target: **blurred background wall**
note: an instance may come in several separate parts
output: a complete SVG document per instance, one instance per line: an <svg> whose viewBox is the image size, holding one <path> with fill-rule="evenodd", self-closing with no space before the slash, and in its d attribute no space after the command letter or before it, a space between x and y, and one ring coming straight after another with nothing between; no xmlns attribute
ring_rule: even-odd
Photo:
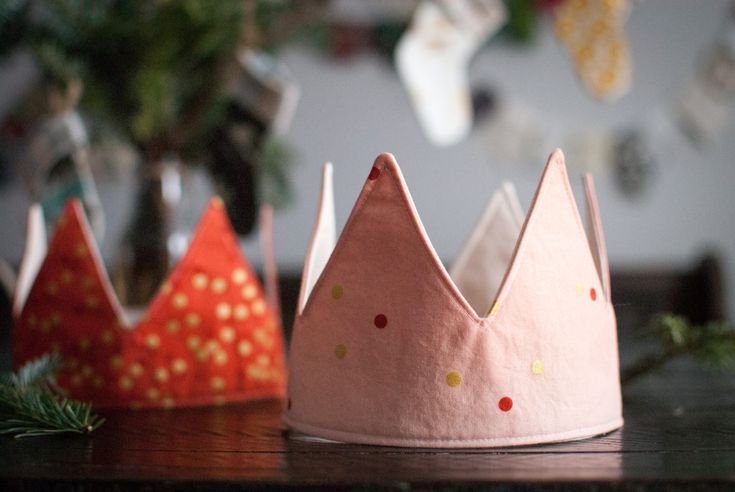
<svg viewBox="0 0 735 492"><path fill-rule="evenodd" d="M627 28L635 70L631 92L613 104L598 104L580 89L563 49L553 37L549 23L543 23L537 41L530 47L516 47L493 42L474 59L469 75L474 85L493 87L498 100L523 104L543 131L544 154L567 143L569 134L636 126L653 137L656 155L651 181L640 195L631 199L620 192L612 170L574 160L582 154L567 151L570 176L577 186L581 173L591 168L596 180L612 267L627 268L691 264L707 249L718 253L724 267L728 317L735 320L735 128L731 119L721 138L697 150L671 125L672 114L704 51L712 42L728 8L728 1L647 0L635 3ZM369 53L347 61L332 61L304 47L292 46L279 55L301 87L301 97L286 139L296 151L291 176L296 189L293 205L276 215L276 251L281 272L299 273L315 214L322 162L330 160L335 164L335 185L338 223L345 221L375 157L381 151L393 152L400 164L426 228L440 256L450 264L493 191L506 179L515 182L524 208L528 206L545 163L543 157L512 162L491 152L492 142L482 121L464 142L445 148L436 148L424 137L400 80L386 60ZM14 264L21 259L28 197L17 178L0 188L0 256ZM101 178L98 184L108 228L102 250L108 260L113 259L132 206L133 182ZM182 220L192 222L212 190L203 174L193 172L186 175ZM261 262L254 239L244 244L255 266ZM12 88L13 71L0 74L3 87ZM363 15L359 2L353 2L352 14ZM580 187L576 186L576 199L581 200ZM10 88L0 96L8 99Z"/></svg>

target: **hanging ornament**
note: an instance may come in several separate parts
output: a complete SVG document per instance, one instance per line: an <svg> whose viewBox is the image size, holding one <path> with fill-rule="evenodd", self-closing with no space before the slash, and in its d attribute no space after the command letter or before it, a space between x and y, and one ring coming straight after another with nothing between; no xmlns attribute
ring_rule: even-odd
<svg viewBox="0 0 735 492"><path fill-rule="evenodd" d="M557 38L565 45L574 66L575 71L582 84L589 93L598 100L612 101L627 93L631 85L632 69L625 31L625 25L630 9L628 0L565 0L556 10L554 27Z"/></svg>
<svg viewBox="0 0 735 492"><path fill-rule="evenodd" d="M613 162L615 178L620 191L629 198L639 198L651 184L655 175L656 165L654 154L647 139L643 133L636 129L632 129L618 135L614 144L613 154L614 158Z"/></svg>
<svg viewBox="0 0 735 492"><path fill-rule="evenodd" d="M430 141L437 146L446 146L459 142L468 134L472 123L472 104L468 79L468 67L470 60L480 46L503 25L506 17L505 7L500 0L443 0L421 2L415 13L411 25L399 42L395 54L397 70L409 94L420 123Z"/></svg>

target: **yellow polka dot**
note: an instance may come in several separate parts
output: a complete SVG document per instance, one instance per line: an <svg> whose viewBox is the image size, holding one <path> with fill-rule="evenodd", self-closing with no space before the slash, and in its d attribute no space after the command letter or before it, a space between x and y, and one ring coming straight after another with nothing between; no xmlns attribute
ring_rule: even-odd
<svg viewBox="0 0 735 492"><path fill-rule="evenodd" d="M203 348L199 348L196 352L196 357L199 362L205 362L209 357L210 353L206 348L202 347Z"/></svg>
<svg viewBox="0 0 735 492"><path fill-rule="evenodd" d="M164 367L157 367L154 373L154 377L157 381L161 382L165 382L169 379L169 375L168 370Z"/></svg>
<svg viewBox="0 0 735 492"><path fill-rule="evenodd" d="M248 279L248 275L246 271L241 268L237 268L232 272L231 276L232 282L236 284L242 284Z"/></svg>
<svg viewBox="0 0 735 492"><path fill-rule="evenodd" d="M196 313L188 313L185 319L186 320L186 324L190 327L196 327L200 325L201 320L200 316Z"/></svg>
<svg viewBox="0 0 735 492"><path fill-rule="evenodd" d="M335 348L334 353L335 351L335 356L339 359L344 359L347 353L347 349L345 345L343 344L338 344Z"/></svg>
<svg viewBox="0 0 735 492"><path fill-rule="evenodd" d="M175 404L175 400L173 397L167 396L161 400L164 408L172 408Z"/></svg>
<svg viewBox="0 0 735 492"><path fill-rule="evenodd" d="M100 340L101 340L103 344L109 345L113 343L115 336L113 331L108 329L109 330L104 330L100 336Z"/></svg>
<svg viewBox="0 0 735 492"><path fill-rule="evenodd" d="M98 307L99 303L98 297L90 295L85 298L85 304L87 308L92 309Z"/></svg>
<svg viewBox="0 0 735 492"><path fill-rule="evenodd" d="M47 319L42 319L40 323L40 328L43 333L47 334L50 332L51 326L51 321Z"/></svg>
<svg viewBox="0 0 735 492"><path fill-rule="evenodd" d="M85 337L84 337L79 340L79 346L82 351L84 351L88 350L91 346L91 342L89 338Z"/></svg>
<svg viewBox="0 0 735 492"><path fill-rule="evenodd" d="M35 314L30 314L27 321L29 325L29 326L34 327L37 325L37 318Z"/></svg>
<svg viewBox="0 0 735 492"><path fill-rule="evenodd" d="M110 358L110 367L113 369L119 369L121 368L123 364L123 360L122 356L118 355L115 355Z"/></svg>
<svg viewBox="0 0 735 492"><path fill-rule="evenodd" d="M92 367L88 365L84 365L81 370L81 374L83 377L88 378L92 376L93 372L93 371Z"/></svg>
<svg viewBox="0 0 735 492"><path fill-rule="evenodd" d="M171 365L171 369L173 373L179 375L185 373L187 369L187 364L185 360L180 358L177 358L172 361Z"/></svg>
<svg viewBox="0 0 735 492"><path fill-rule="evenodd" d="M270 356L266 354L262 354L257 357L256 362L259 365L264 366L268 366L270 363Z"/></svg>
<svg viewBox="0 0 735 492"><path fill-rule="evenodd" d="M73 386L77 386L81 385L82 381L82 376L78 374L74 374L70 379L70 381Z"/></svg>
<svg viewBox="0 0 735 492"><path fill-rule="evenodd" d="M146 391L146 396L149 400L154 401L158 399L160 395L160 391L156 387L152 387L147 390Z"/></svg>
<svg viewBox="0 0 735 492"><path fill-rule="evenodd" d="M192 278L192 284L195 289L202 290L206 288L208 284L208 278L206 274L202 273L196 273Z"/></svg>
<svg viewBox="0 0 735 492"><path fill-rule="evenodd" d="M338 284L333 286L331 290L331 294L332 298L336 300L342 298L344 291L342 286Z"/></svg>
<svg viewBox="0 0 735 492"><path fill-rule="evenodd" d="M243 304L239 304L235 306L234 311L234 318L238 320L244 320L248 318L250 313L249 312L248 307Z"/></svg>
<svg viewBox="0 0 735 492"><path fill-rule="evenodd" d="M67 285L73 281L74 277L73 273L69 270L64 270L61 275L61 280L63 284L67 284Z"/></svg>
<svg viewBox="0 0 735 492"><path fill-rule="evenodd" d="M225 292L227 288L227 284L225 279L221 277L217 277L212 281L211 286L212 291L217 294L221 294Z"/></svg>
<svg viewBox="0 0 735 492"><path fill-rule="evenodd" d="M135 362L130 365L129 370L130 374L134 376L133 377L137 378L141 376L143 374L144 370L143 366L139 363Z"/></svg>
<svg viewBox="0 0 735 492"><path fill-rule="evenodd" d="M182 309L187 306L188 302L188 297L183 293L176 293L172 298L172 304L174 307L178 309Z"/></svg>
<svg viewBox="0 0 735 492"><path fill-rule="evenodd" d="M219 335L220 339L224 342L229 343L233 342L236 336L235 330L232 327L226 326L220 330Z"/></svg>
<svg viewBox="0 0 735 492"><path fill-rule="evenodd" d="M266 310L266 306L265 302L261 299L258 299L253 302L251 306L253 314L257 316L260 316L264 314Z"/></svg>
<svg viewBox="0 0 735 492"><path fill-rule="evenodd" d="M499 302L495 302L492 306L488 313L489 316L493 316L497 315L499 308Z"/></svg>
<svg viewBox="0 0 735 492"><path fill-rule="evenodd" d="M542 374L544 370L544 365L542 361L538 359L537 359L532 362L532 364L531 369L533 374L538 375Z"/></svg>
<svg viewBox="0 0 735 492"><path fill-rule="evenodd" d="M119 380L119 386L124 390L126 391L131 390L134 384L133 381L130 377L126 376L122 376Z"/></svg>
<svg viewBox="0 0 735 492"><path fill-rule="evenodd" d="M254 331L253 337L259 344L268 349L272 347L273 343L273 340L266 331L265 329L259 328Z"/></svg>
<svg viewBox="0 0 735 492"><path fill-rule="evenodd" d="M210 382L210 383L212 390L217 391L222 391L225 387L225 382L223 378L219 377L213 377Z"/></svg>
<svg viewBox="0 0 735 492"><path fill-rule="evenodd" d="M145 343L149 348L154 349L159 347L160 345L160 339L158 335L154 334L148 334L145 339Z"/></svg>
<svg viewBox="0 0 735 492"><path fill-rule="evenodd" d="M217 365L224 365L226 364L228 360L228 356L226 352L224 351L217 351L214 356L214 360Z"/></svg>
<svg viewBox="0 0 735 492"><path fill-rule="evenodd" d="M245 357L249 356L252 352L252 345L249 341L245 340L243 340L238 343L237 351L238 349L238 354L243 357Z"/></svg>
<svg viewBox="0 0 735 492"><path fill-rule="evenodd" d="M459 386L461 384L462 378L460 374L454 371L452 371L447 374L446 378L446 382L448 386L453 387Z"/></svg>
<svg viewBox="0 0 735 492"><path fill-rule="evenodd" d="M584 287L581 283L577 283L575 286L576 293L580 296L583 296L585 291Z"/></svg>
<svg viewBox="0 0 735 492"><path fill-rule="evenodd" d="M104 385L104 380L101 376L97 375L93 378L92 382L94 387L97 388L102 388Z"/></svg>
<svg viewBox="0 0 735 492"><path fill-rule="evenodd" d="M192 336L188 337L186 342L187 346L190 350L193 350L199 347L201 341L199 337L195 336Z"/></svg>
<svg viewBox="0 0 735 492"><path fill-rule="evenodd" d="M54 296L59 293L59 287L57 283L52 281L47 284L46 291L49 295Z"/></svg>
<svg viewBox="0 0 735 492"><path fill-rule="evenodd" d="M248 285L247 285L241 290L241 294L244 299L249 300L250 300L256 297L257 293L257 289L254 285L250 284Z"/></svg>
<svg viewBox="0 0 735 492"><path fill-rule="evenodd" d="M82 257L86 255L87 254L87 250L86 246L82 243L78 243L74 248L74 254L78 257Z"/></svg>
<svg viewBox="0 0 735 492"><path fill-rule="evenodd" d="M166 328L169 332L174 333L178 332L180 328L180 323L179 321L175 319L171 319L166 322Z"/></svg>
<svg viewBox="0 0 735 492"><path fill-rule="evenodd" d="M231 309L230 305L224 302L222 302L217 305L215 309L215 313L218 319L222 320L226 320L230 318L231 314Z"/></svg>
<svg viewBox="0 0 735 492"><path fill-rule="evenodd" d="M85 275L82 279L82 286L84 289L88 289L92 287L94 285L94 281L92 277L88 275Z"/></svg>

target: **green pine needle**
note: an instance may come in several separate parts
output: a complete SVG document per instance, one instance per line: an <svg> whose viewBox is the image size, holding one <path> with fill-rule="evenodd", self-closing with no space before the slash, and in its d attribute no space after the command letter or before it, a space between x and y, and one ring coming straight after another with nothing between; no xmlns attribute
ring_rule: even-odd
<svg viewBox="0 0 735 492"><path fill-rule="evenodd" d="M94 431L104 423L104 419L92 413L91 404L67 399L55 383L54 374L61 366L61 361L57 354L48 354L27 363L15 373L0 374L0 434L20 438L68 433L86 434Z"/></svg>

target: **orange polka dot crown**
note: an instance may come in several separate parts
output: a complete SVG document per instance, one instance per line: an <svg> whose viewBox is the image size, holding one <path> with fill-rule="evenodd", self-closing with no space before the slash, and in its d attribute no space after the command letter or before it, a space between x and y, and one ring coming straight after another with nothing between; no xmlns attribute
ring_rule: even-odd
<svg viewBox="0 0 735 492"><path fill-rule="evenodd" d="M42 220L37 209L30 214L29 237L16 295L14 333L14 363L19 365L46 352L59 352L65 364L58 377L58 383L71 397L91 402L100 407L164 407L198 405L283 396L285 384L284 350L279 318L275 310L266 301L258 280L242 255L221 201L215 197L206 209L186 253L172 272L137 325L129 326L109 281L79 201L71 201L66 205L46 254ZM30 279L24 286L23 277Z"/></svg>
<svg viewBox="0 0 735 492"><path fill-rule="evenodd" d="M512 188L506 184L492 200L450 273L443 267L420 221L396 161L389 153L377 157L342 233L336 243L330 165L325 166L320 208L305 264L290 353L290 364L285 421L296 432L331 440L383 445L446 448L512 446L578 439L609 432L623 425L615 316L611 301L606 251L592 180L584 180L589 215L587 235L569 185L562 151L555 151L550 157L530 209L524 220Z"/></svg>

